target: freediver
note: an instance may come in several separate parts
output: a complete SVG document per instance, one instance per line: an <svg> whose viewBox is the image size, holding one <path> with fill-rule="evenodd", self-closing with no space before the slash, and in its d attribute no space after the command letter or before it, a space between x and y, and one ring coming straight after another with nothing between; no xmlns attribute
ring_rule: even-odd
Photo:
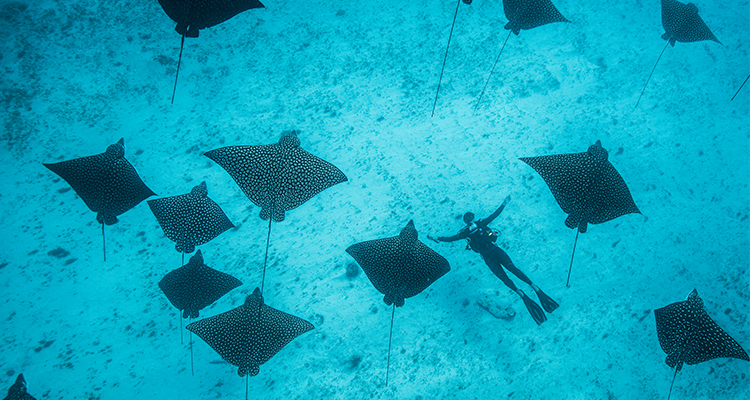
<svg viewBox="0 0 750 400"><path fill-rule="evenodd" d="M468 248L480 254L490 269L505 285L520 296L532 317L537 324L543 323L547 318L541 307L516 286L504 271L503 267L512 273L522 281L531 286L537 295L542 306L549 314L559 307L558 303L548 296L537 286L520 270L514 265L507 253L495 244L498 234L487 226L499 216L510 200L509 195L499 208L489 216L483 219L475 220L475 215L471 212L464 213L463 219L466 224L456 235L436 238L428 235L428 239L438 242L452 242L462 239L468 239Z"/></svg>

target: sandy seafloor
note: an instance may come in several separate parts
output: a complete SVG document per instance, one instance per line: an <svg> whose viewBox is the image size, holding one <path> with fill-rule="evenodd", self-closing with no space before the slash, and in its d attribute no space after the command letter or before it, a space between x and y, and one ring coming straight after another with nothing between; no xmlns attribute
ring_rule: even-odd
<svg viewBox="0 0 750 400"><path fill-rule="evenodd" d="M200 313L203 318L239 306L260 280L267 223L226 173L201 153L226 145L275 143L283 131L297 130L304 149L338 166L350 180L323 192L274 225L265 295L267 304L311 321L317 328L293 341L248 381L252 399L666 399L672 374L657 340L652 310L683 299L696 287L710 315L748 350L750 343L748 308L750 87L728 101L750 70L748 1L697 1L702 16L721 42L680 43L667 49L637 110L633 105L663 45L659 1L554 1L571 23L544 26L511 38L477 113L472 109L507 31L501 1L477 0L470 6L461 4L435 117L430 113L456 1L432 0L400 2L267 0L265 9L247 11L186 41L174 106L170 102L180 38L156 1L0 0L2 130L0 196L0 389L3 393L23 371L31 394L40 399L173 399L244 398L245 381L200 339L195 344L195 376L190 375L188 344L180 345L177 313L156 285L162 276L179 265L179 256L144 202L120 217L120 223L107 228L108 259L102 262L100 227L79 197L41 164L103 152L108 145L124 137L127 156L149 187L162 197L185 193L202 181L238 228L201 247L208 265L238 277L245 284ZM396 312L389 386L383 387L390 311L364 274L346 279L347 245L396 234L412 218L421 236L453 234L462 227L459 216L469 209L481 217L490 214L508 194L513 200L492 226L502 232L499 243L525 272L561 305L541 327L535 324L519 301L463 243L427 244L449 260L452 270ZM541 178L517 157L584 151L599 139L643 212L592 227L580 237L570 289L564 284L575 233L563 225L565 217ZM744 361L719 359L684 368L676 378L672 399L750 399L750 365ZM476 303L484 296L517 310L511 320L497 319ZM70 253L61 259L47 253L59 247Z"/></svg>

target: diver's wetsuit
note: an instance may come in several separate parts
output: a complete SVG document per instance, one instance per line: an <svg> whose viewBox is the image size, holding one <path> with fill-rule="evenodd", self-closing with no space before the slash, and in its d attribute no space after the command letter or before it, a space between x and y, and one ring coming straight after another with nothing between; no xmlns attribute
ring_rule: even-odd
<svg viewBox="0 0 750 400"><path fill-rule="evenodd" d="M477 220L463 228L455 235L448 237L437 237L437 241L450 242L468 238L470 248L481 255L485 262L496 276L513 291L517 291L517 287L504 271L503 266L525 283L532 285L531 280L520 270L515 266L510 258L504 250L495 245L492 235L495 235L487 226L504 210L504 204L486 218Z"/></svg>
<svg viewBox="0 0 750 400"><path fill-rule="evenodd" d="M454 236L434 238L428 235L428 238L437 242L451 242L463 239L468 239L470 248L480 254L493 273L509 288L521 296L525 306L536 323L540 324L548 319L540 307L512 282L502 267L511 272L521 280L533 288L546 312L553 312L559 305L530 280L527 276L514 265L507 253L495 244L497 236L488 226L502 212L510 197L509 195L500 207L487 218L475 220L473 213L466 213L463 220L468 224Z"/></svg>

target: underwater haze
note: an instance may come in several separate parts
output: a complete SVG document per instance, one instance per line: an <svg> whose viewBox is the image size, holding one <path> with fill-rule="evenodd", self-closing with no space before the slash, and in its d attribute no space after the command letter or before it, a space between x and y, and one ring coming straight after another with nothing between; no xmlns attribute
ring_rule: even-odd
<svg viewBox="0 0 750 400"><path fill-rule="evenodd" d="M569 22L541 26L510 37L476 112L476 102L508 32L501 0L478 0L459 6L435 112L431 113L457 1L453 0L380 1L270 0L185 40L174 101L171 105L181 37L157 0L0 0L1 179L0 184L0 394L23 372L30 394L39 399L244 399L245 379L204 342L193 335L195 376L191 375L188 334L181 345L179 315L156 284L180 263L180 255L143 201L107 229L107 260L102 260L101 226L73 189L42 165L100 153L124 137L125 156L159 198L186 193L202 182L236 227L200 247L206 264L244 283L199 313L202 319L240 306L261 281L268 223L228 174L202 153L224 146L274 144L284 132L295 131L304 149L343 170L349 180L325 190L273 225L263 296L268 305L311 322L315 329L296 338L249 379L249 396L258 399L666 399L673 373L658 342L653 310L684 299L697 288L710 316L746 349L750 348L750 86L731 98L750 72L750 7L747 0L695 0L701 16L720 42L679 43L666 49L636 109L639 94L664 45L660 0L553 1ZM591 226L579 236L569 288L565 285L575 234L543 179L519 157L584 152L599 139L641 212ZM385 378L391 310L364 273L346 275L357 264L344 250L354 243L396 235L412 219L422 241L449 261L451 270L395 312L388 387ZM464 226L461 216L469 210L481 218L493 212L508 195L512 200L492 225L512 261L561 306L538 326L520 301L463 242L435 244L426 236L451 236ZM750 399L750 362L722 358L683 367L674 383L671 399ZM497 318L487 309L511 307L513 318Z"/></svg>

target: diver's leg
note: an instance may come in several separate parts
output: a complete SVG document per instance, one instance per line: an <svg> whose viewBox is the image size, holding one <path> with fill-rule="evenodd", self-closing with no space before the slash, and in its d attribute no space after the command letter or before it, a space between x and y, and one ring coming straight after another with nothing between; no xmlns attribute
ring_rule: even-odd
<svg viewBox="0 0 750 400"><path fill-rule="evenodd" d="M505 268L516 276L521 280L529 285L533 287L535 286L532 282L521 270L516 267L506 252L500 248L496 247L497 256L499 261Z"/></svg>
<svg viewBox="0 0 750 400"><path fill-rule="evenodd" d="M508 287L519 295L522 299L527 309L534 320L538 324L543 323L547 319L541 308L521 290L517 288L513 282L504 271L503 267L498 258L496 253L491 253L486 255L482 253L482 256L486 263L494 274Z"/></svg>
<svg viewBox="0 0 750 400"><path fill-rule="evenodd" d="M537 295L541 304L547 312L552 312L559 307L559 304L543 292L537 285L533 284L529 278L519 269L514 265L508 254L498 247L499 255L498 257L503 266L523 281L531 286Z"/></svg>
<svg viewBox="0 0 750 400"><path fill-rule="evenodd" d="M502 264L498 260L493 257L489 256L486 257L482 255L483 259L490 269L507 287L516 292L519 291L517 287L514 283L508 276L503 269Z"/></svg>

